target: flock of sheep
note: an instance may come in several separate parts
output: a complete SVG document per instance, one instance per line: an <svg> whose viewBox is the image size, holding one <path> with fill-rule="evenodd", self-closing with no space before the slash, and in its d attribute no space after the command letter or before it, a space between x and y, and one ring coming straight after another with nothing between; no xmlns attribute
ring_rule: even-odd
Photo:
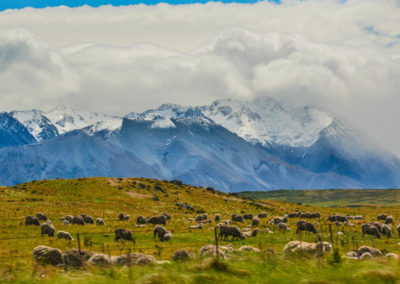
<svg viewBox="0 0 400 284"><path fill-rule="evenodd" d="M262 231L257 227L261 224L261 219L267 218L267 212L261 212L256 215L250 213L242 215L233 214L230 219L222 220L221 215L217 214L211 219L206 212L187 219L191 224L186 228L190 230L202 230L206 224L215 224L212 228L216 229L218 239L226 241L243 240L255 236ZM94 264L99 263L123 263L127 261L125 256L112 257L91 252L78 252L73 249L63 254L59 250L43 246L35 247L33 254L38 261L46 260L47 263L58 265L65 264L76 266L84 260ZM268 224L277 228L278 231L291 231L287 221L291 218L303 219L296 222L296 233L306 232L317 235L322 228L321 223L321 213L295 212L271 218ZM140 227L154 225L153 234L154 239L158 238L160 242L172 242L173 234L166 227L168 222L173 218L167 212L157 216L148 217L142 216L136 216L136 226ZM303 241L291 241L284 246L283 250L284 254L296 254L321 255L332 250L332 245L327 242L308 243ZM360 225L362 236L369 235L380 239L383 236L392 237L392 228L394 217L380 214L376 221L366 222ZM74 240L69 232L59 231L55 234L56 230L54 224L42 213L38 213L34 216L26 216L25 225L35 225L40 226L42 236L56 237L58 239ZM69 215L63 217L59 220L66 225L76 225L95 224L99 226L105 225L104 219L100 218L95 219L85 214L75 216ZM327 220L331 226L344 227L342 226L356 227L352 220L365 220L362 216L329 215ZM380 251L372 247L362 246L356 251L347 253L346 257L353 259L363 259L383 255ZM205 245L200 250L200 255L215 254L224 255L233 250L232 245L216 247L215 245ZM123 228L115 228L115 241L131 241L135 244L135 238L130 230ZM132 258L141 263L151 262L156 263L154 257L141 254L134 254ZM190 258L192 254L186 250L178 250L174 255L175 260ZM259 249L249 246L242 246L239 250L259 252ZM117 216L120 221L125 221L130 219L129 215L121 213ZM250 221L247 226L241 228L238 224L244 224L246 220ZM263 232L272 234L272 229L266 228ZM400 236L400 225L396 228ZM398 256L389 253L388 257ZM317 220L314 224L311 219Z"/></svg>

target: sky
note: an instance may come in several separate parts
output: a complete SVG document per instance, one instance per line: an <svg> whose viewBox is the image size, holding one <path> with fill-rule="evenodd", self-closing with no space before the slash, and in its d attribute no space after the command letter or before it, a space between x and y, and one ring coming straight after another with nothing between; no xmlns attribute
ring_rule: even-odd
<svg viewBox="0 0 400 284"><path fill-rule="evenodd" d="M187 105L204 105L220 98L231 98L245 101L267 96L295 105L315 104L327 109L356 125L400 156L400 133L397 126L400 117L400 0L303 0L286 0L281 2L229 3L214 2L179 5L165 4L150 5L62 7L12 9L24 1L2 1L0 16L0 111L37 108L47 110L63 103L82 110L119 114L145 110L166 102ZM51 1L28 1L42 5Z"/></svg>

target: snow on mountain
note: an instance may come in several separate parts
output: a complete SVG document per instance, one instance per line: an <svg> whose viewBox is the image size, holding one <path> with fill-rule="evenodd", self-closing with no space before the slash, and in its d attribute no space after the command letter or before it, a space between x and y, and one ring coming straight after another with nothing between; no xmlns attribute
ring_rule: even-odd
<svg viewBox="0 0 400 284"><path fill-rule="evenodd" d="M271 144L276 144L297 147L303 147L312 145L319 138L319 132L329 126L333 119L332 115L316 108L309 106L298 108L291 108L285 107L274 99L268 97L258 99L248 102L240 102L228 99L216 101L209 106L203 106L199 108L203 114L211 119L216 123L221 125L248 141L264 145Z"/></svg>
<svg viewBox="0 0 400 284"><path fill-rule="evenodd" d="M27 110L25 111L14 111L10 113L17 120L24 125L35 138L37 141L41 141L47 139L57 136L59 134L57 129L45 115L42 111L36 110Z"/></svg>
<svg viewBox="0 0 400 284"><path fill-rule="evenodd" d="M16 146L30 144L36 142L34 137L30 134L27 128L11 115L3 111L0 115L0 148L5 147Z"/></svg>
<svg viewBox="0 0 400 284"><path fill-rule="evenodd" d="M93 113L78 111L70 107L66 106L59 106L54 109L44 114L49 118L49 119L55 126L60 134L63 134L67 132L88 127L89 126L94 125L94 129L104 130L106 127L110 126L111 130L115 130L115 126L119 124L115 121L119 119L118 118L99 113Z"/></svg>

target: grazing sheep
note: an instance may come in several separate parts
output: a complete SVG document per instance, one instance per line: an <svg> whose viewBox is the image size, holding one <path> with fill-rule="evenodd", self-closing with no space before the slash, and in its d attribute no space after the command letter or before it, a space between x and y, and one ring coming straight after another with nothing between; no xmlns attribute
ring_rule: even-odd
<svg viewBox="0 0 400 284"><path fill-rule="evenodd" d="M364 224L361 225L362 234L363 238L365 234L374 236L379 239L381 238L381 234L376 226L369 224L364 223Z"/></svg>
<svg viewBox="0 0 400 284"><path fill-rule="evenodd" d="M399 258L399 256L397 254L393 253L387 253L385 256L385 258L395 259L398 260Z"/></svg>
<svg viewBox="0 0 400 284"><path fill-rule="evenodd" d="M199 221L206 220L208 218L208 214L206 213L202 214L200 214L195 217L195 221Z"/></svg>
<svg viewBox="0 0 400 284"><path fill-rule="evenodd" d="M198 225L193 226L189 226L188 229L203 229L204 224L203 223L199 223Z"/></svg>
<svg viewBox="0 0 400 284"><path fill-rule="evenodd" d="M297 255L308 255L313 256L315 255L320 256L326 253L328 253L332 251L332 245L327 242L310 243L299 241L291 241L285 245L283 249L283 253L286 255L290 254Z"/></svg>
<svg viewBox="0 0 400 284"><path fill-rule="evenodd" d="M360 260L364 260L371 259L373 258L372 254L368 252L364 252L366 253L361 254L359 257Z"/></svg>
<svg viewBox="0 0 400 284"><path fill-rule="evenodd" d="M382 256L382 252L378 249L372 247L366 246L362 246L358 249L357 253L360 255L367 252L371 254L374 257L378 257Z"/></svg>
<svg viewBox="0 0 400 284"><path fill-rule="evenodd" d="M280 223L287 223L288 220L287 215L282 216L284 217L277 217L277 216L272 219L273 225L278 225Z"/></svg>
<svg viewBox="0 0 400 284"><path fill-rule="evenodd" d="M273 231L271 229L267 228L266 228L264 232L268 234L273 234Z"/></svg>
<svg viewBox="0 0 400 284"><path fill-rule="evenodd" d="M148 223L155 225L159 224L166 225L167 219L164 215L160 215L162 216L154 216L148 219Z"/></svg>
<svg viewBox="0 0 400 284"><path fill-rule="evenodd" d="M278 230L281 231L281 230L286 231L290 231L290 229L286 223L279 223L278 226Z"/></svg>
<svg viewBox="0 0 400 284"><path fill-rule="evenodd" d="M104 265L108 265L112 263L111 259L108 255L104 254L100 254L96 253L89 258L88 263L92 264L93 265L98 265L102 266Z"/></svg>
<svg viewBox="0 0 400 284"><path fill-rule="evenodd" d="M296 218L300 217L302 213L300 212L291 212L293 213L289 213L287 214L289 218Z"/></svg>
<svg viewBox="0 0 400 284"><path fill-rule="evenodd" d="M243 240L246 238L245 236L239 227L235 226L227 225L222 225L220 226L219 227L219 233L218 238L225 239L223 240L228 240L229 236L232 236L232 240L239 239Z"/></svg>
<svg viewBox="0 0 400 284"><path fill-rule="evenodd" d="M68 220L64 220L62 221L64 225L70 225L70 222Z"/></svg>
<svg viewBox="0 0 400 284"><path fill-rule="evenodd" d="M363 220L364 219L363 216L358 215L356 216L347 215L346 217L350 220Z"/></svg>
<svg viewBox="0 0 400 284"><path fill-rule="evenodd" d="M72 215L68 215L63 218L68 221L70 223L72 223L73 219L73 216Z"/></svg>
<svg viewBox="0 0 400 284"><path fill-rule="evenodd" d="M328 221L333 222L337 221L340 222L348 222L348 218L346 216L342 215L329 215L328 217Z"/></svg>
<svg viewBox="0 0 400 284"><path fill-rule="evenodd" d="M79 267L83 266L84 262L88 261L88 259L96 253L84 250L79 251L78 249L70 249L63 253L63 259L66 265L72 266L75 267Z"/></svg>
<svg viewBox="0 0 400 284"><path fill-rule="evenodd" d="M234 213L231 217L231 220L234 221L244 223L244 219L243 216L235 214Z"/></svg>
<svg viewBox="0 0 400 284"><path fill-rule="evenodd" d="M394 219L393 216L388 216L385 221L385 224L393 224L394 223Z"/></svg>
<svg viewBox="0 0 400 284"><path fill-rule="evenodd" d="M251 226L254 227L259 225L260 223L260 219L256 216L252 218L252 221Z"/></svg>
<svg viewBox="0 0 400 284"><path fill-rule="evenodd" d="M72 224L83 225L85 225L85 222L82 216L74 216L72 220Z"/></svg>
<svg viewBox="0 0 400 284"><path fill-rule="evenodd" d="M179 249L174 253L172 258L173 258L174 261L183 261L188 260L193 258L192 254L187 250L183 249Z"/></svg>
<svg viewBox="0 0 400 284"><path fill-rule="evenodd" d="M232 221L230 220L224 220L224 223L227 225L231 225L232 223ZM399 234L400 234L400 233L399 232Z"/></svg>
<svg viewBox="0 0 400 284"><path fill-rule="evenodd" d="M53 248L41 245L34 248L33 253L35 260L40 263L49 264L56 266L60 266L64 264L62 253L59 249L55 248Z"/></svg>
<svg viewBox="0 0 400 284"><path fill-rule="evenodd" d="M101 218L96 218L96 225L105 225L105 223L103 219Z"/></svg>
<svg viewBox="0 0 400 284"><path fill-rule="evenodd" d="M381 234L384 236L388 237L392 237L392 233L391 226L389 225L384 224L386 225L382 225L381 230Z"/></svg>
<svg viewBox="0 0 400 284"><path fill-rule="evenodd" d="M167 229L162 226L158 225L157 224L154 228L153 235L154 233L154 240L156 236L158 237L160 241L171 241L172 239L172 233L167 230Z"/></svg>
<svg viewBox="0 0 400 284"><path fill-rule="evenodd" d="M81 214L80 216L82 217L85 223L89 224L93 224L95 223L92 217L85 214Z"/></svg>
<svg viewBox="0 0 400 284"><path fill-rule="evenodd" d="M164 214L161 214L165 216L167 220L171 220L172 218L170 214L168 213L162 213Z"/></svg>
<svg viewBox="0 0 400 284"><path fill-rule="evenodd" d="M161 238L164 234L168 232L168 231L165 227L158 225L157 224L154 228L153 233L154 240L156 237L157 236L160 240Z"/></svg>
<svg viewBox="0 0 400 284"><path fill-rule="evenodd" d="M371 225L371 226L375 226L381 234L382 232L382 226L385 224L377 222L376 222L372 221L374 222L367 223Z"/></svg>
<svg viewBox="0 0 400 284"><path fill-rule="evenodd" d="M48 235L50 237L54 237L55 229L54 225L47 223L43 223L41 226L41 236L43 237L44 235Z"/></svg>
<svg viewBox="0 0 400 284"><path fill-rule="evenodd" d="M214 218L215 222L219 222L221 219L221 215L220 214L216 214Z"/></svg>
<svg viewBox="0 0 400 284"><path fill-rule="evenodd" d="M137 219L137 224L146 224L147 222L147 221L146 217L142 216L138 216Z"/></svg>
<svg viewBox="0 0 400 284"><path fill-rule="evenodd" d="M239 250L239 251L243 251L252 252L260 253L260 249L247 245L244 245L240 247Z"/></svg>
<svg viewBox="0 0 400 284"><path fill-rule="evenodd" d="M56 237L58 239L65 239L71 241L73 241L74 240L69 232L63 231L58 231Z"/></svg>
<svg viewBox="0 0 400 284"><path fill-rule="evenodd" d="M204 245L199 251L200 256L213 256L217 254L222 257L225 257L225 253L221 247L218 248L218 253L216 246L211 244L206 244L208 245Z"/></svg>
<svg viewBox="0 0 400 284"><path fill-rule="evenodd" d="M307 213L301 213L299 217L302 218L320 218L321 216L322 215L318 212L312 213L305 212Z"/></svg>
<svg viewBox="0 0 400 284"><path fill-rule="evenodd" d="M348 222L344 222L345 227L346 226L353 227L356 225L354 223Z"/></svg>
<svg viewBox="0 0 400 284"><path fill-rule="evenodd" d="M249 237L256 237L257 235L260 231L258 228L254 229L253 231L249 232L245 232L243 233L246 238Z"/></svg>
<svg viewBox="0 0 400 284"><path fill-rule="evenodd" d="M203 220L198 222L204 224L211 223L212 223L212 220L210 219L206 220Z"/></svg>
<svg viewBox="0 0 400 284"><path fill-rule="evenodd" d="M341 237L339 236L344 236L344 233L340 231L336 233L336 236Z"/></svg>
<svg viewBox="0 0 400 284"><path fill-rule="evenodd" d="M315 234L319 233L318 232L314 225L312 223L304 221L298 221L296 224L297 227L296 234L300 233L302 231L311 232Z"/></svg>
<svg viewBox="0 0 400 284"><path fill-rule="evenodd" d="M44 213L39 212L39 213L36 214L36 216L39 220L46 221L48 219Z"/></svg>
<svg viewBox="0 0 400 284"><path fill-rule="evenodd" d="M387 215L385 214L381 214L377 216L377 220L381 220L385 221L387 217Z"/></svg>
<svg viewBox="0 0 400 284"><path fill-rule="evenodd" d="M28 225L37 225L39 226L40 224L39 219L35 216L26 216L25 220L25 224Z"/></svg>
<svg viewBox="0 0 400 284"><path fill-rule="evenodd" d="M253 214L249 213L248 214L244 214L243 217L243 219L248 220L254 219L252 218L254 217Z"/></svg>
<svg viewBox="0 0 400 284"><path fill-rule="evenodd" d="M257 214L257 217L261 219L262 218L266 218L267 216L267 212L261 212Z"/></svg>
<svg viewBox="0 0 400 284"><path fill-rule="evenodd" d="M131 242L135 243L135 239L134 239L132 234L131 231L123 229L124 228L118 228L114 231L115 233L115 240L116 242L120 240L127 241L133 241Z"/></svg>
<svg viewBox="0 0 400 284"><path fill-rule="evenodd" d="M130 215L126 215L123 213L119 213L118 217L120 221L124 221L125 220L126 221L130 219Z"/></svg>

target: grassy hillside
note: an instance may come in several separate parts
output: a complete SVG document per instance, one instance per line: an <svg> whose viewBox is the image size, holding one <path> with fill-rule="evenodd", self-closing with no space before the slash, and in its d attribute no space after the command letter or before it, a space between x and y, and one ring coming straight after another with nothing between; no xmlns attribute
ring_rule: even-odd
<svg viewBox="0 0 400 284"><path fill-rule="evenodd" d="M69 283L108 283L114 281L122 283L297 283L300 279L306 283L330 283L335 281L351 283L395 283L400 277L397 262L383 259L367 261L339 260L331 255L320 258L284 258L281 250L288 241L299 239L313 243L317 238L311 234L295 235L295 224L298 219L289 219L290 232L279 232L276 227L268 224L270 218L297 210L312 212L320 211L323 216L319 222L320 237L325 241L330 241L329 225L325 222L327 215L335 213L362 215L368 220L376 219L377 214L384 212L393 215L398 223L400 209L395 207L337 208L319 208L280 201L249 201L231 195L191 186L177 185L164 181L135 178L88 178L84 179L40 181L9 187L0 187L0 282ZM37 266L32 254L32 249L41 244L65 250L78 247L77 241L70 242L49 237L40 237L40 227L24 225L25 216L32 215L42 211L52 220L57 230L69 231L75 238L79 232L83 249L114 255L121 255L133 251L153 255L159 260L168 260L172 262L159 265L145 265L129 268L122 266L90 267L66 270L49 266ZM222 219L229 219L232 214L257 213L263 211L268 212L268 219L262 219L259 226L261 233L256 237L238 241L220 241L220 245L232 244L235 249L245 244L260 248L263 253L235 252L225 260L204 259L200 258L182 263L173 262L171 256L177 249L188 249L197 255L202 245L214 243L214 223L208 224L201 230L188 230L187 226L196 224L187 220L202 212L207 212L212 219L216 213L222 214ZM364 244L373 245L385 252L399 252L399 239L396 233L393 238L377 240L361 237L359 225L362 221L356 221L356 227L333 227L333 244L341 255ZM136 227L136 217L158 215L165 212L171 214L172 218L166 226L174 235L172 243L164 243L153 239L153 226ZM77 215L82 213L105 219L106 226L86 225L64 225L59 218L68 214ZM131 230L136 238L136 244L114 242L114 230L119 227ZM121 211L131 216L130 221L119 221L117 216ZM189 203L195 210L181 209L175 203ZM335 236L339 230L345 233L341 239ZM273 230L273 234L264 233L266 228ZM250 221L244 224L236 223L243 229Z"/></svg>
<svg viewBox="0 0 400 284"><path fill-rule="evenodd" d="M242 192L238 194L241 196L248 197L255 200L269 200L284 201L296 203L299 202L310 205L319 206L335 206L352 207L372 205L373 206L400 206L400 189L375 190L345 189L332 189L328 190L280 190L257 192Z"/></svg>

